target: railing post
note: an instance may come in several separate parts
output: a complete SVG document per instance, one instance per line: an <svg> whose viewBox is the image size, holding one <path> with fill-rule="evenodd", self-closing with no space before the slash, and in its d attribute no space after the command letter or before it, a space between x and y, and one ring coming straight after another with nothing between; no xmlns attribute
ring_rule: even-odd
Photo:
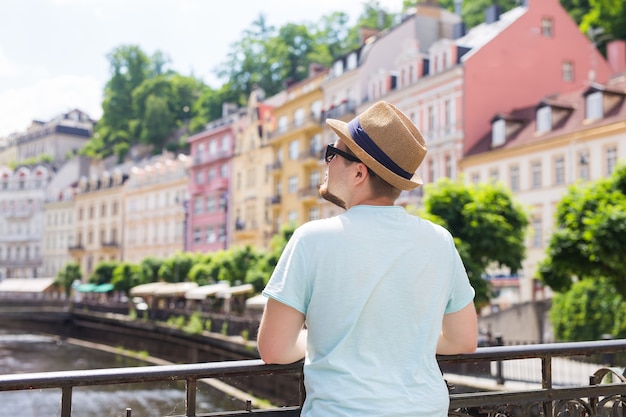
<svg viewBox="0 0 626 417"><path fill-rule="evenodd" d="M504 380L503 374L502 361L498 360L496 364L496 380L497 384L502 385L505 383L505 378ZM502 335L497 335L495 338L495 345L498 346L503 346L504 344Z"/></svg>
<svg viewBox="0 0 626 417"><path fill-rule="evenodd" d="M196 402L197 384L197 380L193 378L188 378L186 381L186 407L187 411L186 416L189 417L196 417Z"/></svg>
<svg viewBox="0 0 626 417"><path fill-rule="evenodd" d="M546 356L541 358L542 364L542 389L552 389L553 384L552 369L552 356ZM542 414L546 417L553 417L554 400L543 402L544 414Z"/></svg>
<svg viewBox="0 0 626 417"><path fill-rule="evenodd" d="M61 413L61 417L71 417L72 397L72 386L62 386Z"/></svg>

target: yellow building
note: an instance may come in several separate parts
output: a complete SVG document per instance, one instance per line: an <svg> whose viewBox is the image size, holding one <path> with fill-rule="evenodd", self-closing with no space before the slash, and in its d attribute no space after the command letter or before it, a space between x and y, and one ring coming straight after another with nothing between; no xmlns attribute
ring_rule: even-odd
<svg viewBox="0 0 626 417"><path fill-rule="evenodd" d="M272 234L278 233L283 226L292 225L297 226L308 221L321 218L321 208L322 200L319 195L319 185L323 182L325 169L322 153L325 145L322 134L325 121L322 117L323 99L322 83L328 71L313 66L308 78L287 88L285 102L273 109L276 120L275 129L270 133L268 142L271 148L274 164L271 177L273 194L271 200Z"/></svg>
<svg viewBox="0 0 626 417"><path fill-rule="evenodd" d="M105 171L99 175L92 175L88 178L82 176L79 181L77 193L74 198L74 213L75 237L73 243L69 248L72 257L80 266L85 281L93 272L98 263L109 260L123 261L123 253L121 244L123 240L123 197L122 188L128 176L116 168L111 172Z"/></svg>
<svg viewBox="0 0 626 417"><path fill-rule="evenodd" d="M137 264L147 257L167 258L176 252L185 250L185 204L187 200L189 157L180 153L176 158L172 155L164 154L155 157L131 169L129 178L124 185L124 228L123 245L124 251L123 260L129 262Z"/></svg>
<svg viewBox="0 0 626 417"><path fill-rule="evenodd" d="M247 115L240 120L238 125L235 129L235 144L232 162L232 171L229 214L234 226L232 230L231 246L244 246L249 245L258 249L268 249L271 238L271 225L270 212L272 189L272 183L271 179L272 171L278 168L273 162L272 152L267 143L268 130L272 123L272 104L280 103L282 95L274 96L269 102L264 102L262 91L256 90L251 93L248 103Z"/></svg>

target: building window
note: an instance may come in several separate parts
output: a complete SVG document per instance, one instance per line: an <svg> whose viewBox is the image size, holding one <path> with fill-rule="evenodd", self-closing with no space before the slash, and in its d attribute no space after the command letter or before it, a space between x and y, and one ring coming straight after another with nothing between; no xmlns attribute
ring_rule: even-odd
<svg viewBox="0 0 626 417"><path fill-rule="evenodd" d="M193 231L193 240L196 244L201 242L201 238L202 232L200 228L199 227L195 227Z"/></svg>
<svg viewBox="0 0 626 417"><path fill-rule="evenodd" d="M541 133L551 131L552 127L552 110L550 106L544 106L536 110L536 132Z"/></svg>
<svg viewBox="0 0 626 417"><path fill-rule="evenodd" d="M297 224L298 219L297 212L296 210L292 210L288 212L288 224L292 224L290 225Z"/></svg>
<svg viewBox="0 0 626 417"><path fill-rule="evenodd" d="M553 37L553 22L552 18L547 17L543 17L541 23L541 33L543 37Z"/></svg>
<svg viewBox="0 0 626 417"><path fill-rule="evenodd" d="M603 117L603 97L602 92L598 91L587 95L585 100L586 114L586 119L598 119Z"/></svg>
<svg viewBox="0 0 626 417"><path fill-rule="evenodd" d="M209 143L208 151L210 156L215 157L215 156L217 153L217 139L213 140L212 139Z"/></svg>
<svg viewBox="0 0 626 417"><path fill-rule="evenodd" d="M505 143L506 139L506 123L504 119L500 119L492 122L492 146L494 147L499 146Z"/></svg>
<svg viewBox="0 0 626 417"><path fill-rule="evenodd" d="M436 120L435 107L431 105L431 106L428 107L428 131L431 136L433 136L436 129Z"/></svg>
<svg viewBox="0 0 626 417"><path fill-rule="evenodd" d="M204 180L204 171L200 171L202 170L198 171L197 170L195 177L195 183L198 184L202 184Z"/></svg>
<svg viewBox="0 0 626 417"><path fill-rule="evenodd" d="M304 108L298 108L294 113L294 125L295 127L299 127L303 125L304 123L305 116L305 112Z"/></svg>
<svg viewBox="0 0 626 417"><path fill-rule="evenodd" d="M510 188L512 192L518 192L520 187L519 186L519 167L517 166L511 166L510 169Z"/></svg>
<svg viewBox="0 0 626 417"><path fill-rule="evenodd" d="M320 219L320 211L319 207L311 207L309 210L308 215L308 219L309 221L318 220Z"/></svg>
<svg viewBox="0 0 626 417"><path fill-rule="evenodd" d="M542 226L542 222L540 218L536 217L532 220L532 228L533 232L532 241L532 246L535 248L541 248L543 245Z"/></svg>
<svg viewBox="0 0 626 417"><path fill-rule="evenodd" d="M452 178L452 159L450 155L449 154L445 156L445 174L447 178Z"/></svg>
<svg viewBox="0 0 626 417"><path fill-rule="evenodd" d="M294 194L292 193L297 193L298 189L298 177L296 176L290 176L288 180L288 192Z"/></svg>
<svg viewBox="0 0 626 417"><path fill-rule="evenodd" d="M209 213L214 211L215 209L215 198L212 196L207 196L206 199L206 211Z"/></svg>
<svg viewBox="0 0 626 417"><path fill-rule="evenodd" d="M536 161L532 163L531 168L532 181L531 181L533 189L537 189L541 188L541 162Z"/></svg>
<svg viewBox="0 0 626 417"><path fill-rule="evenodd" d="M589 156L588 152L584 151L579 153L578 160L578 177L582 180L586 181L590 179L589 171L590 173L589 164Z"/></svg>
<svg viewBox="0 0 626 417"><path fill-rule="evenodd" d="M101 211L100 215L101 217L105 217L106 215L106 204L103 203L101 206Z"/></svg>
<svg viewBox="0 0 626 417"><path fill-rule="evenodd" d="M499 170L496 168L492 169L491 169L489 174L490 180L493 183L497 183L499 180Z"/></svg>
<svg viewBox="0 0 626 417"><path fill-rule="evenodd" d="M428 179L431 183L434 182L435 182L435 167L434 162L431 158L428 163Z"/></svg>
<svg viewBox="0 0 626 417"><path fill-rule="evenodd" d="M617 160L617 148L614 146L612 146L606 149L606 164L607 168L606 173L607 176L611 175L614 171L616 166Z"/></svg>
<svg viewBox="0 0 626 417"><path fill-rule="evenodd" d="M574 66L573 62L569 61L564 61L562 65L562 77L563 81L568 82L573 82L574 80Z"/></svg>
<svg viewBox="0 0 626 417"><path fill-rule="evenodd" d="M565 166L564 159L563 157L559 157L555 159L554 165L555 173L554 172L555 178L555 185L560 186L558 185L563 185L565 182Z"/></svg>
<svg viewBox="0 0 626 417"><path fill-rule="evenodd" d="M289 159L292 160L298 160L299 158L299 141L295 140L289 143Z"/></svg>
<svg viewBox="0 0 626 417"><path fill-rule="evenodd" d="M479 184L480 182L480 174L476 172L471 174L471 182L474 184Z"/></svg>
<svg viewBox="0 0 626 417"><path fill-rule="evenodd" d="M217 238L216 236L215 229L213 226L208 226L206 229L206 243L212 243L216 242Z"/></svg>
<svg viewBox="0 0 626 417"><path fill-rule="evenodd" d="M451 100L446 100L444 104L445 120L445 128L446 134L451 134L453 131L454 124L452 112L452 104Z"/></svg>
<svg viewBox="0 0 626 417"><path fill-rule="evenodd" d="M202 198L198 197L194 199L194 214L198 214L202 213Z"/></svg>

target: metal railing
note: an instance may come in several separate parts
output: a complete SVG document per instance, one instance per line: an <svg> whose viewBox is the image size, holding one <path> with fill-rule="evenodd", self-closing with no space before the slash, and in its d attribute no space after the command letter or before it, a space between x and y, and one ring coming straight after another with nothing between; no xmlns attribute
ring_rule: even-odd
<svg viewBox="0 0 626 417"><path fill-rule="evenodd" d="M544 417L567 417L624 416L626 412L626 380L622 373L612 368L601 366L589 376L589 383L570 386L553 387L553 359L560 357L590 357L594 355L626 354L626 340L611 340L607 341L542 344L522 346L482 347L472 354L444 356L437 357L442 367L458 365L474 365L484 362L493 363L524 359L539 359L541 363L541 383L534 389L509 389L506 385L509 381L495 381L492 389L463 393L451 391L449 416L458 417L511 417L515 416ZM217 378L294 373L300 375L300 385L302 386L302 363L287 365L268 365L259 360L244 360L210 363L72 371L50 372L11 375L0 375L0 391L30 390L48 388L61 388L61 417L71 417L73 387L167 381L186 381L186 417L215 416L229 416L249 414L278 415L286 417L299 415L299 404L287 407L253 410L249 400L245 410L202 414L197 414L196 403L196 390L198 382L205 378ZM300 389L300 404L304 398L304 392ZM132 410L128 409L127 416L131 416Z"/></svg>

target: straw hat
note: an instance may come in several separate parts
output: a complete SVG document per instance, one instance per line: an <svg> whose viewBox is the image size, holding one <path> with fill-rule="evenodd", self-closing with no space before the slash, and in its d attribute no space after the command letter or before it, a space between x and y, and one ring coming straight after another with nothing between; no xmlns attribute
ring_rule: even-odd
<svg viewBox="0 0 626 417"><path fill-rule="evenodd" d="M333 119L325 120L351 151L368 167L390 184L402 190L410 190L422 185L423 181L415 172L422 162L427 152L427 146L421 133L405 115L393 105L383 101L379 101L348 123Z"/></svg>

